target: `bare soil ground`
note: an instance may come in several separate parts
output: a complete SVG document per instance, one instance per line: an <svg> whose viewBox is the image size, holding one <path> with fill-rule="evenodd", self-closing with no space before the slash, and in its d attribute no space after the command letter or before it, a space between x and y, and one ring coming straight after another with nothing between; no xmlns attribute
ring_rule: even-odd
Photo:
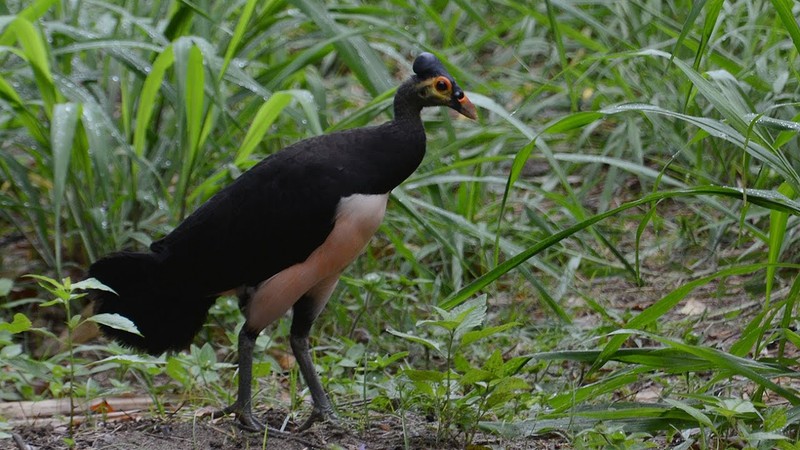
<svg viewBox="0 0 800 450"><path fill-rule="evenodd" d="M14 440L0 440L0 449L30 450L39 449L106 449L169 450L206 449L221 450L252 449L295 450L318 449L374 450L417 449L451 449L464 448L455 442L437 441L435 426L419 417L406 417L405 430L399 418L388 416L375 417L369 425L360 429L351 428L351 425L337 426L319 423L304 433L281 432L274 428L282 425L285 414L271 409L262 415L271 428L265 433L251 433L240 430L231 418L214 419L200 418L194 421L183 418L161 419L150 417L142 417L132 420L103 422L78 426L72 433L73 447L68 446L70 435L66 426L16 426ZM566 442L557 436L542 438L522 438L511 441L488 435L479 435L470 449L551 449L568 448Z"/></svg>

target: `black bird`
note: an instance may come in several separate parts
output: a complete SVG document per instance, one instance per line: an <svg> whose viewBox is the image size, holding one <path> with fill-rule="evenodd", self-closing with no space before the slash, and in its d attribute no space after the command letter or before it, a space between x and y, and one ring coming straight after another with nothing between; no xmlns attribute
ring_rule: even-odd
<svg viewBox="0 0 800 450"><path fill-rule="evenodd" d="M361 253L381 223L390 191L410 176L422 161L426 148L426 137L420 114L422 107L447 106L474 120L477 110L434 54L421 53L413 63L414 74L398 88L394 100L394 119L381 125L348 130L302 140L266 158L206 202L165 237L152 243L147 253L121 252L110 254L90 265L89 274L117 292L94 291L98 312L121 314L134 322L142 336L104 326L104 332L127 345L155 354L187 348L205 321L208 310L219 294L237 288L246 320L238 338L239 366L238 398L222 412L235 414L243 427L255 430L264 428L251 414L252 351L258 334L290 309L294 310L289 340L300 370L313 398L313 412L298 430L304 430L319 420L334 419L332 407L315 371L309 349L309 330L331 295L343 270Z"/></svg>

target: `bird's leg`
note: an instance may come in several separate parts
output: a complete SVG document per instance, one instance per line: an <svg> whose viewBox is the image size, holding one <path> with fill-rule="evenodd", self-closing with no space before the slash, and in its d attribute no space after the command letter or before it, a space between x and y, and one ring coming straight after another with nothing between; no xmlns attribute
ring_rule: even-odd
<svg viewBox="0 0 800 450"><path fill-rule="evenodd" d="M252 370L252 361L253 351L258 334L248 330L245 324L239 334L238 343L238 360L239 380L237 398L235 402L222 410L219 415L224 415L235 414L242 427L249 431L260 431L264 429L264 425L255 419L252 413L251 400Z"/></svg>
<svg viewBox="0 0 800 450"><path fill-rule="evenodd" d="M309 428L315 423L321 421L336 422L335 414L314 367L310 351L309 340L310 330L317 313L314 300L308 296L304 296L294 305L290 339L290 344L302 375L309 389L313 402L313 409L311 414L305 422L297 428L297 431L303 431Z"/></svg>
<svg viewBox="0 0 800 450"><path fill-rule="evenodd" d="M249 431L260 431L264 430L265 426L253 417L251 403L252 369L252 363L253 351L258 333L249 330L245 322L240 332L238 338L239 380L237 398L235 402L221 411L219 415L227 415L233 413L236 415L241 427Z"/></svg>

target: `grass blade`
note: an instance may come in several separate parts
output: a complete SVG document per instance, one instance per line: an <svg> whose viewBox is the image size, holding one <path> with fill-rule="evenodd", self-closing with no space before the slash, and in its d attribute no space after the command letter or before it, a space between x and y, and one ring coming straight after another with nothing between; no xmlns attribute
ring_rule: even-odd
<svg viewBox="0 0 800 450"><path fill-rule="evenodd" d="M793 6L791 0L770 0L777 14L791 38L798 53L800 53L800 25L798 25L797 19L792 10Z"/></svg>
<svg viewBox="0 0 800 450"><path fill-rule="evenodd" d="M25 57L34 73L37 85L45 105L45 111L50 117L53 107L60 99L55 87L52 74L50 67L48 53L44 41L39 31L35 28L31 22L21 17L17 17L11 24L8 31L13 32L23 49Z"/></svg>
<svg viewBox="0 0 800 450"><path fill-rule="evenodd" d="M67 180L75 135L76 128L81 112L79 105L68 103L56 105L53 111L53 119L51 127L51 140L53 172L53 203L55 219L54 241L55 269L60 279L62 264L62 247L61 216L67 188Z"/></svg>
<svg viewBox="0 0 800 450"><path fill-rule="evenodd" d="M147 136L147 132L153 112L156 110L156 104L158 100L158 96L165 73L168 68L173 65L175 59L173 50L173 46L168 46L158 56L153 63L149 73L146 78L140 93L136 117L136 126L133 139L134 152L140 158L144 157ZM131 170L136 174L136 166Z"/></svg>
<svg viewBox="0 0 800 450"><path fill-rule="evenodd" d="M761 263L751 265L735 266L721 270L710 275L689 282L679 287L648 307L626 324L627 329L641 329L654 322L672 309L690 293L695 289L706 284L715 279L752 273L767 268L768 264ZM597 361L593 365L590 373L596 371L606 363L611 355L619 349L629 336L623 334L615 333L603 349ZM792 268L800 268L800 266L786 264L779 267Z"/></svg>
<svg viewBox="0 0 800 450"><path fill-rule="evenodd" d="M692 197L706 195L717 195L740 198L746 195L751 202L771 209L791 211L794 215L800 215L800 205L782 195L770 192L749 190L745 191L735 188L712 186L703 186L679 190L653 193L641 198L624 204L611 210L590 217L539 242L500 264L451 295L440 303L440 307L444 309L450 309L464 302L485 287L532 257L544 250L588 227L607 218L629 209L668 198Z"/></svg>
<svg viewBox="0 0 800 450"><path fill-rule="evenodd" d="M258 110L250 128L247 132L239 149L234 160L235 165L241 167L262 140L269 128L279 116L282 110L291 103L292 96L289 92L275 92Z"/></svg>
<svg viewBox="0 0 800 450"><path fill-rule="evenodd" d="M375 96L394 88L390 82L391 78L385 66L363 36L354 36L345 40L333 42L343 61L354 73L362 84ZM307 0L291 0L291 2L313 20L326 36L331 37L341 34L346 30L336 22L323 3Z"/></svg>
<svg viewBox="0 0 800 450"><path fill-rule="evenodd" d="M238 21L227 47L221 68L218 75L218 81L221 81L224 76L231 61L236 53L244 35L247 29L247 26L251 19L256 6L259 3L258 0L247 0ZM264 7L269 8L271 4L278 0L273 0Z"/></svg>

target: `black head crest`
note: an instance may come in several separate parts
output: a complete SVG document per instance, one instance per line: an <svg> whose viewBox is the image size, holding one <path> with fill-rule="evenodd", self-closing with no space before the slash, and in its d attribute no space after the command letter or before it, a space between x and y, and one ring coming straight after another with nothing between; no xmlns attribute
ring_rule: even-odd
<svg viewBox="0 0 800 450"><path fill-rule="evenodd" d="M439 75L447 75L448 73L437 57L431 53L425 52L419 55L415 60L413 64L413 71L419 78L427 78Z"/></svg>

